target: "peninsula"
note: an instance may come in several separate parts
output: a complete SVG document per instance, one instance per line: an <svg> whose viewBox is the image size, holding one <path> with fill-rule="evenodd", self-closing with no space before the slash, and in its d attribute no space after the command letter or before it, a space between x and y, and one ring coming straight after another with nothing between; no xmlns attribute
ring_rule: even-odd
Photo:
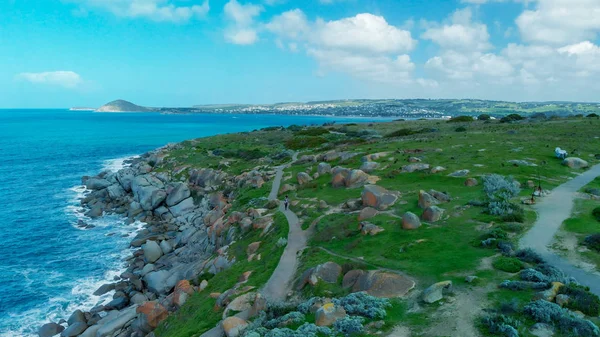
<svg viewBox="0 0 600 337"><path fill-rule="evenodd" d="M171 144L133 159L123 170L82 179L89 190L81 201L91 219L113 213L146 225L131 242L134 252L126 261L128 268L113 282L100 287L95 294L112 293L112 299L87 311L77 311L63 323L48 323L41 328L39 336L52 336L62 331L64 336L155 336L159 337L260 336L540 336L539 331L555 331L562 336L599 336L600 252L600 179L600 121L596 115L528 118L514 114L495 121L488 115L455 117L449 120L421 120L314 126L271 127L251 132L221 135ZM568 151L567 158L557 158L554 148L559 145Z"/></svg>

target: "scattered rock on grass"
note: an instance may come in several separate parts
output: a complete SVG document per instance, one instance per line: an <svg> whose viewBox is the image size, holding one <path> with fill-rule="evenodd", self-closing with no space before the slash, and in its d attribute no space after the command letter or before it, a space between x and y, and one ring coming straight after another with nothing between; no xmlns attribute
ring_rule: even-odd
<svg viewBox="0 0 600 337"><path fill-rule="evenodd" d="M465 180L464 185L468 187L478 186L478 183L477 179L473 178L469 178Z"/></svg>
<svg viewBox="0 0 600 337"><path fill-rule="evenodd" d="M317 172L319 175L323 175L329 173L331 173L331 165L327 163L321 162L323 163L319 163L317 167Z"/></svg>
<svg viewBox="0 0 600 337"><path fill-rule="evenodd" d="M563 160L562 164L569 167L570 168L578 169L585 168L589 167L589 163L586 161L580 158L574 157L570 157Z"/></svg>
<svg viewBox="0 0 600 337"><path fill-rule="evenodd" d="M433 196L422 190L419 191L419 196L418 205L421 209L425 209L438 203L438 200L433 197Z"/></svg>
<svg viewBox="0 0 600 337"><path fill-rule="evenodd" d="M395 192L389 191L382 187L377 185L366 185L364 188L361 196L363 205L375 208L379 210L384 210L393 205L397 201L399 193Z"/></svg>
<svg viewBox="0 0 600 337"><path fill-rule="evenodd" d="M373 217L378 215L379 214L378 210L372 207L366 207L362 209L358 217L358 221L362 221Z"/></svg>
<svg viewBox="0 0 600 337"><path fill-rule="evenodd" d="M352 287L352 292L361 292L363 291L372 296L382 298L394 298L403 296L413 289L415 285L414 281L404 276L394 273L379 271L368 271L370 272L360 273ZM351 280L349 276L348 282L349 284Z"/></svg>
<svg viewBox="0 0 600 337"><path fill-rule="evenodd" d="M243 331L247 328L248 324L245 320L234 316L226 318L222 323L222 327L227 337L238 337L242 335Z"/></svg>
<svg viewBox="0 0 600 337"><path fill-rule="evenodd" d="M439 282L432 285L423 292L423 301L430 304L438 301L442 299L445 293L451 291L452 287L452 281L442 281L444 282Z"/></svg>
<svg viewBox="0 0 600 337"><path fill-rule="evenodd" d="M372 236L384 231L384 229L383 228L366 221L360 222L359 227L363 236L368 234Z"/></svg>
<svg viewBox="0 0 600 337"><path fill-rule="evenodd" d="M440 220L441 220L445 210L440 208L436 206L430 206L423 211L421 218L425 221L432 222L436 222Z"/></svg>
<svg viewBox="0 0 600 337"><path fill-rule="evenodd" d="M411 173L416 171L420 171L429 170L430 166L429 164L421 163L416 163L412 164L406 165L402 167L402 172L407 173Z"/></svg>
<svg viewBox="0 0 600 337"><path fill-rule="evenodd" d="M411 230L419 228L421 225L421 223L419 219L414 213L410 212L407 212L403 215L402 220L402 228L406 230Z"/></svg>
<svg viewBox="0 0 600 337"><path fill-rule="evenodd" d="M447 169L441 166L435 166L435 167L431 169L431 173L434 174L441 172L446 170Z"/></svg>
<svg viewBox="0 0 600 337"><path fill-rule="evenodd" d="M299 172L297 175L298 184L301 185L303 185L311 181L312 181L312 179L307 173L303 172Z"/></svg>
<svg viewBox="0 0 600 337"><path fill-rule="evenodd" d="M463 177L467 176L470 172L469 170L466 169L462 170L456 171L448 175L450 177Z"/></svg>

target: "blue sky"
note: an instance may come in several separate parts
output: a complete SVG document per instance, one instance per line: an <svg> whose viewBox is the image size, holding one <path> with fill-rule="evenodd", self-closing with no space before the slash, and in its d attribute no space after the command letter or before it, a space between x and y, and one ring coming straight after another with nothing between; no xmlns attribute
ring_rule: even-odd
<svg viewBox="0 0 600 337"><path fill-rule="evenodd" d="M261 103L356 98L475 98L523 101L548 100L598 101L600 66L600 0L305 0L16 0L0 1L0 108L98 106L119 97L146 106L184 106L220 103Z"/></svg>

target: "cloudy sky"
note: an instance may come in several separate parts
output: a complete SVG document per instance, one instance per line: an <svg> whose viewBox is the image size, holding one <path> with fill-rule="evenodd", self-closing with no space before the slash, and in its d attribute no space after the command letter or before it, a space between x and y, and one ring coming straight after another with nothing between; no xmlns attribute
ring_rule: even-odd
<svg viewBox="0 0 600 337"><path fill-rule="evenodd" d="M96 106L120 97L147 106L184 106L219 103L263 103L354 98L477 98L520 101L549 100L600 101L600 0L231 0L1 0L0 5L0 108Z"/></svg>

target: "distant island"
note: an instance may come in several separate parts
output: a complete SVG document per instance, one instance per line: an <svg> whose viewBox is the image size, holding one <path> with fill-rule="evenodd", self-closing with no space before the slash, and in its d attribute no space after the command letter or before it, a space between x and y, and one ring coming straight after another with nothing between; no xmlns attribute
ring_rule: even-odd
<svg viewBox="0 0 600 337"><path fill-rule="evenodd" d="M283 103L252 105L246 104L197 105L190 107L145 107L123 100L118 100L108 103L93 111L100 112L154 112L166 114L214 113L229 114L269 114L292 115L310 115L352 117L378 117L415 119L420 118L446 118L458 115L467 115L476 116L482 114L498 117L514 113L526 115L539 114L563 116L570 115L586 115L594 113L600 114L600 103L568 102L513 102L470 99L384 99L380 100L368 99L317 101L302 103ZM81 108L73 108L70 110L89 110Z"/></svg>
<svg viewBox="0 0 600 337"><path fill-rule="evenodd" d="M156 109L149 108L137 105L127 101L119 99L108 103L95 110L97 112L149 112L156 111Z"/></svg>

